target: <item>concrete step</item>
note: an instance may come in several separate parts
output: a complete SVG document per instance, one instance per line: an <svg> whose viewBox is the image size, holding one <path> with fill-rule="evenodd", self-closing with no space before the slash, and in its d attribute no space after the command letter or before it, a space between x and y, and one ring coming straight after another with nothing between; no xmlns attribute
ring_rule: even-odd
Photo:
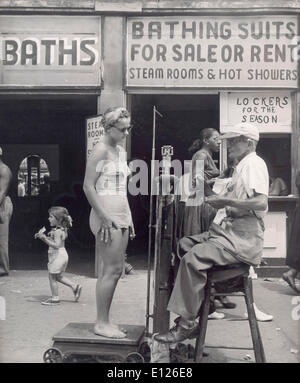
<svg viewBox="0 0 300 383"><path fill-rule="evenodd" d="M257 275L260 278L268 277L273 278L280 278L284 272L288 271L288 267L283 265L281 266L271 266L267 265L269 266L263 266L254 268Z"/></svg>
<svg viewBox="0 0 300 383"><path fill-rule="evenodd" d="M267 262L267 265L265 266L285 266L286 258L263 258L263 261Z"/></svg>
<svg viewBox="0 0 300 383"><path fill-rule="evenodd" d="M255 268L256 274L257 272L258 277L261 277L280 278L285 271L287 271L288 268L285 263L286 263L286 258L263 258L263 260L267 263L266 265L262 265L259 267Z"/></svg>

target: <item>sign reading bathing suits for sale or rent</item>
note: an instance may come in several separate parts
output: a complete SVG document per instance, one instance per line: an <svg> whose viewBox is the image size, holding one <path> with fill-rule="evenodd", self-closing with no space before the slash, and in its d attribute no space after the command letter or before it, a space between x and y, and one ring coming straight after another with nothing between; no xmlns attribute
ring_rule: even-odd
<svg viewBox="0 0 300 383"><path fill-rule="evenodd" d="M104 129L102 125L102 115L97 116L91 117L86 119L86 150L87 160L91 153L94 146L98 143L100 139L104 134Z"/></svg>
<svg viewBox="0 0 300 383"><path fill-rule="evenodd" d="M176 16L127 18L127 61L126 80L127 86L138 87L274 87L287 87L296 88L298 81L297 63L298 59L298 40L297 36L298 24L296 16L248 16L228 17L220 16L212 18L208 16Z"/></svg>

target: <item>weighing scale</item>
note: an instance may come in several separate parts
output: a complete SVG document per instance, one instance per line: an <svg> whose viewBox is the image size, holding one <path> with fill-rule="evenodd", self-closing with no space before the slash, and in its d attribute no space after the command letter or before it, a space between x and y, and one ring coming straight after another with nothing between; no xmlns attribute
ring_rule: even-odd
<svg viewBox="0 0 300 383"><path fill-rule="evenodd" d="M106 362L104 361L113 360L117 362L138 363L143 363L149 360L149 347L144 340L145 327L124 324L119 326L128 332L126 338L120 339L113 339L95 335L93 329L95 323L69 323L61 330L53 336L53 346L46 351L43 358L45 363L54 363L71 362L79 356L89 356L99 361Z"/></svg>

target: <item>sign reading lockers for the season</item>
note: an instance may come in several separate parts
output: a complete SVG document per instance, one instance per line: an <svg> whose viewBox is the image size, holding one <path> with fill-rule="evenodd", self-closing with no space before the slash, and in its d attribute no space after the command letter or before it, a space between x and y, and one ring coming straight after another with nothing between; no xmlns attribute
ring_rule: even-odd
<svg viewBox="0 0 300 383"><path fill-rule="evenodd" d="M298 83L298 72L297 68L298 56L298 26L297 16L213 16L186 16L134 17L128 18L127 27L127 86L138 87L268 87L291 87L296 88Z"/></svg>
<svg viewBox="0 0 300 383"><path fill-rule="evenodd" d="M271 91L267 92L221 92L220 97L220 128L221 132L226 132L233 126L238 123L246 122L256 125L261 133L291 133L291 118L292 114L291 95L288 91Z"/></svg>
<svg viewBox="0 0 300 383"><path fill-rule="evenodd" d="M0 17L0 86L97 86L101 85L101 72L100 68L101 58L101 30L100 17L90 16L37 16L7 15Z"/></svg>
<svg viewBox="0 0 300 383"><path fill-rule="evenodd" d="M92 117L86 119L86 151L87 159L91 153L94 146L98 143L100 139L104 134L104 129L102 125L102 116L101 115Z"/></svg>

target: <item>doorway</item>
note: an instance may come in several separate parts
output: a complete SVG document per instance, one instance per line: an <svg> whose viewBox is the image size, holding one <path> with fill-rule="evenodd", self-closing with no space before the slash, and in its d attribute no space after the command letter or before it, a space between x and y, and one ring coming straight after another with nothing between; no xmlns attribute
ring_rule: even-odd
<svg viewBox="0 0 300 383"><path fill-rule="evenodd" d="M90 232L88 223L89 211L89 206L82 189L86 162L85 131L85 119L97 114L97 97L72 95L66 96L45 96L22 96L9 97L0 99L0 140L3 151L3 161L12 169L13 179L9 193L13 201L14 209L10 229L11 266L17 268L36 268L45 267L45 259L35 253L47 250L43 243L33 239L34 233L44 225L48 230L48 206L57 205L65 206L69 211L73 219L73 226L67 242L67 247L79 253L94 246L94 237ZM50 186L45 186L45 176L50 178ZM91 249L91 263L93 264L94 253Z"/></svg>
<svg viewBox="0 0 300 383"><path fill-rule="evenodd" d="M199 138L199 132L205 128L213 128L219 131L219 94L178 95L170 94L154 94L148 95L140 94L130 95L130 101L133 126L131 137L131 148L130 159L143 159L148 165L148 169L150 169L152 150L152 135L153 107L154 105L163 117L157 117L156 122L156 159L161 160L161 147L167 145L171 145L175 151L172 159L177 159L182 162L190 159L188 149L195 139ZM150 197L140 195L133 197L129 197L129 201L131 206L133 218L137 234L135 241L128 248L135 247L139 253L146 253L148 244L149 203ZM219 164L219 155L213 159Z"/></svg>

